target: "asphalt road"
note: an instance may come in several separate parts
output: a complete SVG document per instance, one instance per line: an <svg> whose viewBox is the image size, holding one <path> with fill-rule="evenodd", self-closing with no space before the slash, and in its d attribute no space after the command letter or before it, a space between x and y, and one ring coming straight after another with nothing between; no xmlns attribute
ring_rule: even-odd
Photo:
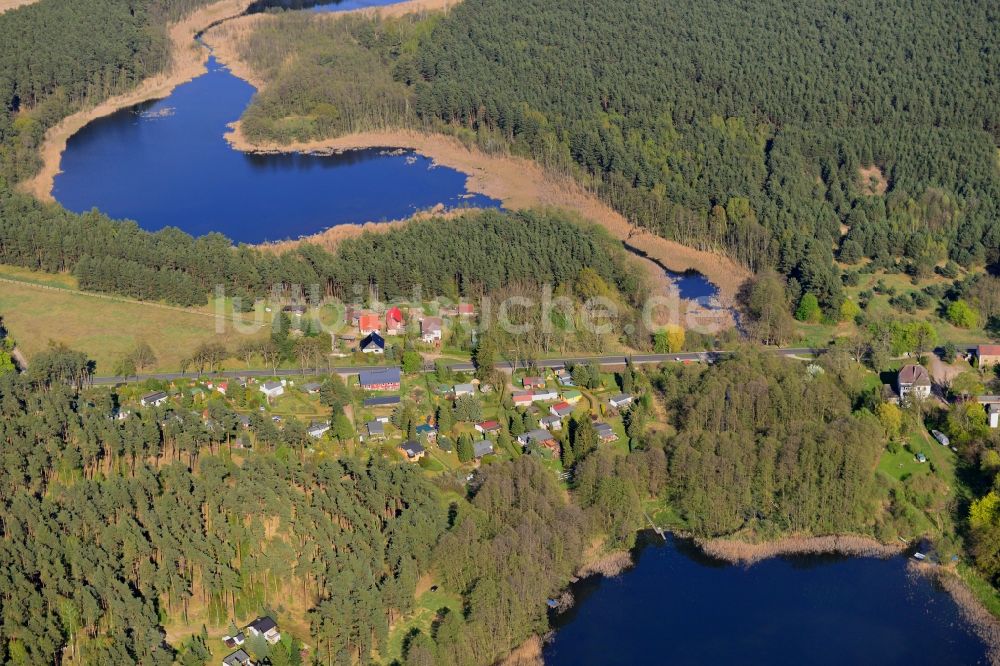
<svg viewBox="0 0 1000 666"><path fill-rule="evenodd" d="M181 379L210 378L221 379L241 377L272 377L276 374L270 370L230 370L214 372L162 373L143 374L128 377L118 376L94 377L91 383L95 385L111 385L153 379L170 381ZM715 351L711 352L682 352L674 354L637 354L629 357L632 363L639 365L673 362L710 361L717 357L733 353L730 351ZM626 355L609 355L605 356L574 357L538 360L534 362L534 366L551 369L579 363L596 363L601 366L623 366L626 362ZM332 374L348 375L371 369L378 366L335 366L331 368L295 369L279 369L277 374L281 376L314 376ZM788 357L813 355L823 353L823 348L782 348L772 350L777 354ZM448 367L455 371L471 371L475 368L471 362L453 364ZM525 368L524 364L513 364L509 362L497 362L496 367L505 370ZM423 372L434 372L434 365L425 365Z"/></svg>

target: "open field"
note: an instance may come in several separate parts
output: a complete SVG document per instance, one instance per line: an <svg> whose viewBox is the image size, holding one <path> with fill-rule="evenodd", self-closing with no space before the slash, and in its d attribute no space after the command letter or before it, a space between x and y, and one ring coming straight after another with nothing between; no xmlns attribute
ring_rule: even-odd
<svg viewBox="0 0 1000 666"><path fill-rule="evenodd" d="M177 371L183 358L190 355L193 349L203 342L217 341L234 348L244 337L227 325L223 334L216 334L217 318L207 310L185 309L113 298L73 290L71 285L57 286L40 282L46 278L66 281L66 276L53 276L22 271L23 280L12 281L10 269L1 267L0 278L4 280L0 289L0 312L6 327L28 358L47 348L50 342L63 343L86 354L97 363L98 374L111 374L117 362L132 350L139 341L147 342L154 350L158 363L149 370ZM38 276L39 282L29 281L32 276Z"/></svg>

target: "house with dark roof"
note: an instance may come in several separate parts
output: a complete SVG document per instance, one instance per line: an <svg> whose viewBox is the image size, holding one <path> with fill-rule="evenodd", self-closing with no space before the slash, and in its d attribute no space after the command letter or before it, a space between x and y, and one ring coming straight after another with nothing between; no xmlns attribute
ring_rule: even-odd
<svg viewBox="0 0 1000 666"><path fill-rule="evenodd" d="M385 350L385 342L383 337L377 332L371 332L360 343L359 348L362 353L371 354L382 354Z"/></svg>
<svg viewBox="0 0 1000 666"><path fill-rule="evenodd" d="M611 408L618 409L630 405L634 400L633 396L626 394L619 394L610 398L608 403Z"/></svg>
<svg viewBox="0 0 1000 666"><path fill-rule="evenodd" d="M426 451L422 445L415 441L409 440L400 445L400 449L409 461L414 462L419 460L425 455Z"/></svg>
<svg viewBox="0 0 1000 666"><path fill-rule="evenodd" d="M401 401L400 396L377 396L364 399L363 406L369 408L388 407L398 405Z"/></svg>
<svg viewBox="0 0 1000 666"><path fill-rule="evenodd" d="M362 389L372 391L378 391L399 390L401 379L400 367L388 367L386 368L376 368L369 370L362 370L359 374L359 383Z"/></svg>
<svg viewBox="0 0 1000 666"><path fill-rule="evenodd" d="M245 643L245 636L243 632L238 632L232 636L227 635L222 637L224 644L230 649L239 647Z"/></svg>
<svg viewBox="0 0 1000 666"><path fill-rule="evenodd" d="M912 396L922 399L929 398L931 391L931 381L928 371L923 366L916 364L909 364L903 366L898 374L897 381L897 388L901 402L905 402Z"/></svg>
<svg viewBox="0 0 1000 666"><path fill-rule="evenodd" d="M551 431L557 431L562 429L562 419L558 416L550 414L539 419L540 426L545 429Z"/></svg>
<svg viewBox="0 0 1000 666"><path fill-rule="evenodd" d="M301 385L301 389L308 394L318 394L321 388L321 384L316 382L312 382Z"/></svg>
<svg viewBox="0 0 1000 666"><path fill-rule="evenodd" d="M383 423L379 421L375 420L367 423L366 428L369 439L385 439L385 432Z"/></svg>
<svg viewBox="0 0 1000 666"><path fill-rule="evenodd" d="M222 661L223 666L254 666L254 663L248 653L244 649L239 649L225 657Z"/></svg>
<svg viewBox="0 0 1000 666"><path fill-rule="evenodd" d="M140 400L140 404L143 406L159 406L165 403L168 399L168 394L164 391L157 391L143 396Z"/></svg>
<svg viewBox="0 0 1000 666"><path fill-rule="evenodd" d="M477 459L481 458L494 452L494 446L492 440L488 439L484 439L474 442L473 447L474 457Z"/></svg>
<svg viewBox="0 0 1000 666"><path fill-rule="evenodd" d="M594 429L596 432L599 440L604 443L616 441L618 438L611 425L603 422L594 423Z"/></svg>
<svg viewBox="0 0 1000 666"><path fill-rule="evenodd" d="M534 444L548 448L557 448L558 444L549 432L543 429L537 429L522 434L517 437L517 441L523 446L527 446Z"/></svg>
<svg viewBox="0 0 1000 666"><path fill-rule="evenodd" d="M246 626L246 631L249 635L263 637L269 644L274 644L280 641L281 636L276 623L270 616L263 616L257 618Z"/></svg>

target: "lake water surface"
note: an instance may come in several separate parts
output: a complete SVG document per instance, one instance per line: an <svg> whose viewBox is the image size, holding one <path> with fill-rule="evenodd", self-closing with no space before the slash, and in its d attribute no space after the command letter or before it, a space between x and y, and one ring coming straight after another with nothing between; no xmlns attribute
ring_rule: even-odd
<svg viewBox="0 0 1000 666"><path fill-rule="evenodd" d="M544 653L546 666L589 664L958 664L988 664L986 645L974 634L950 596L925 577L908 573L904 556L886 560L832 556L801 556L768 559L749 568L724 564L707 557L687 542L673 537L665 545L657 537L643 537L646 545L637 550L637 566L614 579L589 578L573 587L577 602L573 609L555 618L556 634Z"/></svg>
<svg viewBox="0 0 1000 666"><path fill-rule="evenodd" d="M210 57L208 73L178 87L168 98L127 109L91 123L69 139L53 191L56 200L77 213L96 207L114 218L130 218L151 231L172 225L196 236L216 230L236 241L253 243L299 237L341 224L404 218L440 203L451 209L464 206L497 207L499 201L466 191L466 175L452 169L436 166L427 158L406 151L362 150L331 156L291 154L281 155L249 155L232 149L224 139L227 124L239 118L255 89Z"/></svg>

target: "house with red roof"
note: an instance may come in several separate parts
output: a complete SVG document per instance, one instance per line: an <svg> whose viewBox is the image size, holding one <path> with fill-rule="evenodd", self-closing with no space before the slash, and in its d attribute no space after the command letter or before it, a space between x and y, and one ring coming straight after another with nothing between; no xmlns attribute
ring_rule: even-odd
<svg viewBox="0 0 1000 666"><path fill-rule="evenodd" d="M386 311L385 317L386 333L389 335L400 335L404 329L404 321L403 314L399 307L393 306Z"/></svg>
<svg viewBox="0 0 1000 666"><path fill-rule="evenodd" d="M1000 364L1000 344L980 344L977 349L977 357L980 369Z"/></svg>
<svg viewBox="0 0 1000 666"><path fill-rule="evenodd" d="M359 330L361 335L365 336L371 333L381 331L381 323L380 319L376 314L370 313L364 313L359 316L358 321Z"/></svg>

